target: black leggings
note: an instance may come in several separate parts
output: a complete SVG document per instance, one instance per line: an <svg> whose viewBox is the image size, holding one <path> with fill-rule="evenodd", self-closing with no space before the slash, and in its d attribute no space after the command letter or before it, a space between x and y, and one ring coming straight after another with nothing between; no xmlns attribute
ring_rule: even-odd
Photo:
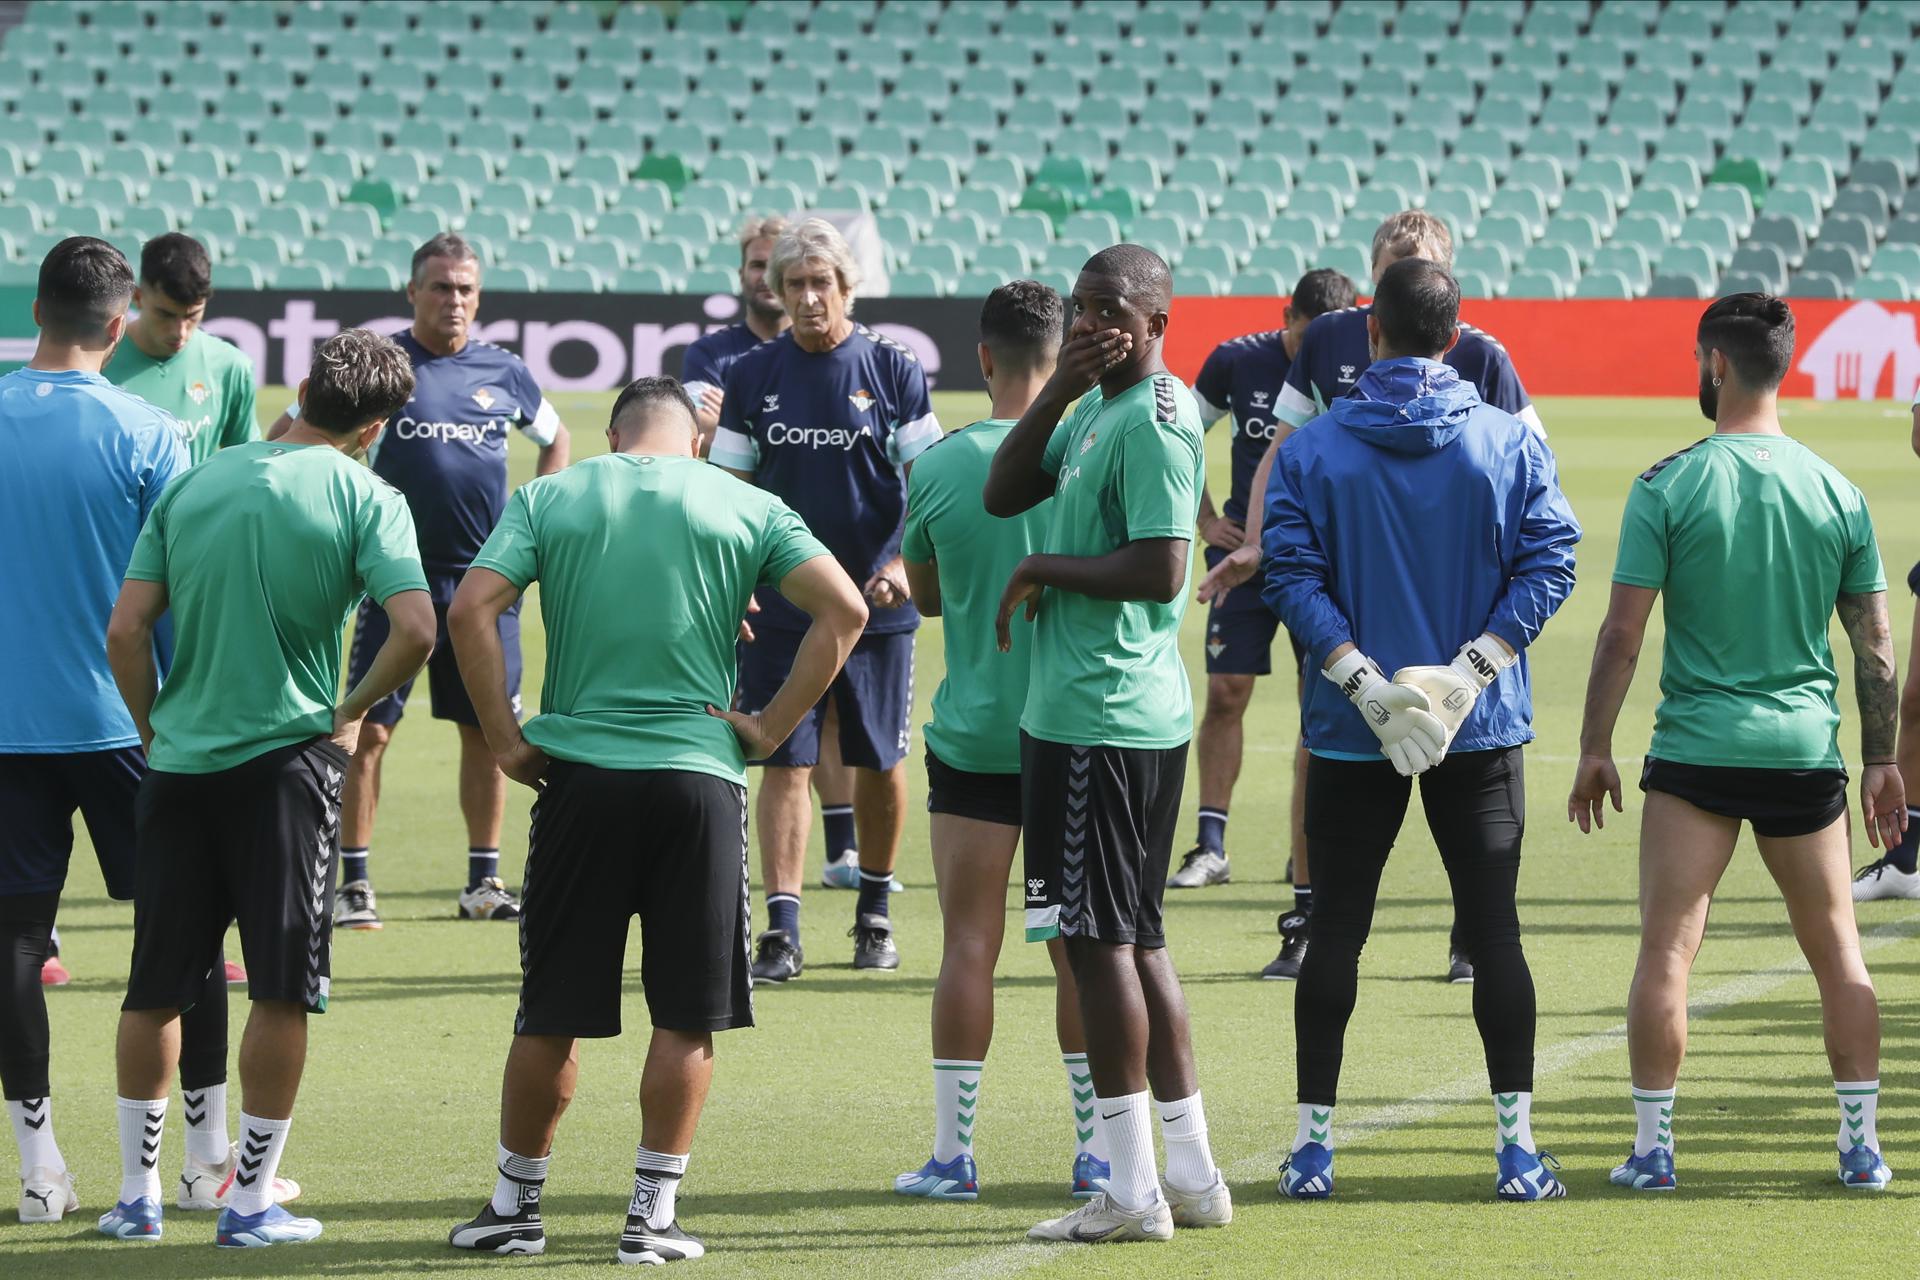
<svg viewBox="0 0 1920 1280"><path fill-rule="evenodd" d="M41 969L50 952L50 938L60 898L58 891L35 894L0 896L0 1092L9 1102L49 1096L50 1033ZM179 1076L182 1090L196 1091L227 1081L228 1037L228 997L223 954L210 972L195 1004L182 1014Z"/></svg>
<svg viewBox="0 0 1920 1280"><path fill-rule="evenodd" d="M1493 1092L1532 1091L1536 994L1521 944L1515 898L1525 814L1522 755L1518 748L1454 754L1420 777L1422 806L1451 883L1459 940L1476 967L1473 1005ZM1406 813L1413 784L1384 761L1344 761L1311 756L1306 779L1305 820L1315 900L1307 949L1295 997L1298 1101L1321 1105L1335 1104L1346 1028L1355 1007L1359 956L1368 937L1382 873Z"/></svg>

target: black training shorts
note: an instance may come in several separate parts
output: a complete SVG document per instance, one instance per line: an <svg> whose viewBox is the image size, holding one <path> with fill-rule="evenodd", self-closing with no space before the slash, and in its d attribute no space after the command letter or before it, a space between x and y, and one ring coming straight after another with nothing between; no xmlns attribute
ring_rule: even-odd
<svg viewBox="0 0 1920 1280"><path fill-rule="evenodd" d="M941 760L929 746L925 751L928 786L927 809L929 813L945 814L994 824L1018 827L1022 824L1022 788L1020 774L996 774L972 772L956 768Z"/></svg>
<svg viewBox="0 0 1920 1280"><path fill-rule="evenodd" d="M1748 821L1757 837L1790 838L1821 831L1846 814L1848 775L1843 769L1779 769L1693 765L1646 757L1640 789L1667 793L1715 815Z"/></svg>
<svg viewBox="0 0 1920 1280"><path fill-rule="evenodd" d="M617 770L554 759L533 813L519 924L523 981L515 1034L597 1038L620 1035L622 978L630 922L638 915L642 934L641 981L654 1027L704 1033L752 1025L745 788L705 773L671 770Z"/></svg>
<svg viewBox="0 0 1920 1280"><path fill-rule="evenodd" d="M1164 947L1162 902L1184 784L1187 744L1164 750L1060 744L1021 733L1022 759L1027 941L1038 941L1057 936L1155 948Z"/></svg>
<svg viewBox="0 0 1920 1280"><path fill-rule="evenodd" d="M300 1003L313 1013L325 1012L329 997L333 891L338 862L340 801L348 756L323 736L267 752L230 769L200 775L150 771L141 784L135 814L137 852L134 945L125 1010L186 1008L204 992L207 973L219 962L226 932L237 921L251 999Z"/></svg>

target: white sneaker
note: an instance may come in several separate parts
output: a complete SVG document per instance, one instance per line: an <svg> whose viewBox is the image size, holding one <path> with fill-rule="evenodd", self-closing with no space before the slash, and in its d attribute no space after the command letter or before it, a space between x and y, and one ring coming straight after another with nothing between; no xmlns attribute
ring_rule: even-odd
<svg viewBox="0 0 1920 1280"><path fill-rule="evenodd" d="M1200 1192L1185 1192L1162 1179L1162 1192L1170 1207L1173 1224L1179 1228L1201 1228L1226 1226L1232 1221L1232 1204L1229 1189L1217 1168L1213 1184Z"/></svg>
<svg viewBox="0 0 1920 1280"><path fill-rule="evenodd" d="M334 901L333 922L336 928L368 931L383 929L383 923L377 912L376 896L368 880L362 879L349 882L337 888Z"/></svg>
<svg viewBox="0 0 1920 1280"><path fill-rule="evenodd" d="M1856 902L1886 899L1920 899L1920 872L1905 872L1892 865L1883 857L1867 865L1855 876L1852 886L1852 898Z"/></svg>
<svg viewBox="0 0 1920 1280"><path fill-rule="evenodd" d="M1186 889L1229 883L1231 879L1229 860L1221 853L1196 845L1184 855L1180 866L1167 881L1167 888Z"/></svg>
<svg viewBox="0 0 1920 1280"><path fill-rule="evenodd" d="M484 878L477 887L460 892L458 903L458 914L460 919L483 920L518 920L520 913L519 902L498 876Z"/></svg>
<svg viewBox="0 0 1920 1280"><path fill-rule="evenodd" d="M1028 1231L1028 1238L1032 1240L1090 1243L1110 1243L1172 1239L1174 1232L1173 1218L1167 1201L1157 1194L1151 1204L1136 1212L1124 1211L1114 1204L1107 1193L1103 1191L1067 1215L1039 1223Z"/></svg>
<svg viewBox="0 0 1920 1280"><path fill-rule="evenodd" d="M23 1179L19 1204L19 1220L23 1223L58 1223L64 1215L78 1210L79 1204L70 1173L37 1166Z"/></svg>
<svg viewBox="0 0 1920 1280"><path fill-rule="evenodd" d="M216 1165L197 1160L190 1153L186 1158L177 1186L176 1203L183 1210L212 1210L224 1208L228 1204L237 1167L237 1145L230 1145L229 1154L224 1162ZM298 1183L289 1178L276 1176L272 1192L275 1204L284 1204L298 1199L302 1192Z"/></svg>

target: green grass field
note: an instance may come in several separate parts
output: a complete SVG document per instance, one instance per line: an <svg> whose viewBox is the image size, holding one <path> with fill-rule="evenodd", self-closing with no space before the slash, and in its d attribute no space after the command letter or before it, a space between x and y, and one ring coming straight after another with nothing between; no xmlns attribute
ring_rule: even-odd
<svg viewBox="0 0 1920 1280"><path fill-rule="evenodd" d="M1586 528L1578 590L1533 651L1539 740L1528 753L1533 824L1522 881L1522 916L1540 999L1536 1134L1564 1161L1568 1200L1526 1207L1493 1203L1492 1123L1468 990L1440 984L1448 917L1445 881L1425 828L1412 821L1385 884L1346 1054L1337 1199L1320 1205L1279 1202L1272 1187L1294 1127L1290 985L1251 980L1274 952L1296 715L1284 682L1264 685L1250 713L1248 764L1232 809L1233 885L1169 898L1171 949L1186 981L1215 1151L1238 1200L1234 1225L1158 1247L1051 1250L1023 1242L1030 1223L1063 1210L1071 1143L1043 953L1011 940L1000 966L998 1026L976 1143L985 1189L977 1205L934 1204L891 1196L891 1176L924 1160L930 1139L927 1012L939 947L924 818L910 820L894 907L904 964L895 976L850 969L851 895L810 889L805 904L809 968L799 983L759 994L757 1029L720 1037L718 1070L682 1199L682 1218L712 1249L698 1276L1075 1276L1865 1274L1910 1272L1918 1235L1920 904L1871 904L1860 913L1885 1018L1883 1145L1901 1179L1882 1197L1848 1196L1833 1179L1835 1116L1813 989L1750 841L1728 876L1696 974L1696 1018L1675 1121L1683 1189L1651 1203L1609 1188L1605 1176L1633 1135L1621 1018L1636 942L1636 811L1585 840L1564 819L1584 682L1628 480L1706 429L1689 402L1565 400L1542 403L1566 487ZM51 993L59 1133L83 1195L83 1213L52 1229L0 1221L0 1276L98 1276L134 1264L152 1278L211 1274L350 1276L513 1269L547 1275L600 1273L610 1262L630 1184L645 1021L633 945L627 1039L586 1045L579 1093L560 1135L547 1195L548 1257L524 1263L456 1254L444 1237L492 1188L499 1069L509 1038L519 972L511 929L452 919L465 844L454 800L454 734L422 713L408 718L390 754L374 861L386 931L335 938L333 1006L313 1027L311 1059L286 1164L327 1233L302 1249L214 1257L211 1216L171 1213L165 1240L135 1259L91 1230L117 1188L111 1042L129 946L131 909L106 900L90 857L77 852L62 922L74 985ZM1792 404L1789 427L1867 490L1895 584L1920 549L1920 499L1903 406ZM1655 673L1643 669L1617 736L1628 769L1650 734ZM600 450L608 396L559 397L579 454ZM940 670L939 623L922 631L919 724ZM505 854L516 879L530 794L514 791ZM535 609L526 626L529 707L536 704L543 642ZM1199 701L1203 610L1192 608L1184 634ZM161 1167L171 1197L183 1127L175 1105ZM985 410L980 396L937 396L950 426ZM1896 584L1892 605L1902 658L1910 629L1908 594ZM1216 486L1225 483L1224 439L1211 441ZM517 476L530 471L532 451L515 441ZM1181 835L1188 839L1195 792L1190 778ZM1859 754L1850 719L1842 747Z"/></svg>

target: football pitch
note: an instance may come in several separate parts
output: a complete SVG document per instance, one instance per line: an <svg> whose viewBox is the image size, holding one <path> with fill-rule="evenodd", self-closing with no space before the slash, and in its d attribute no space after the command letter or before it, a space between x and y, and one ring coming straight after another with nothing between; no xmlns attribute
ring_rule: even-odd
<svg viewBox="0 0 1920 1280"><path fill-rule="evenodd" d="M803 921L808 967L797 983L756 993L757 1028L717 1037L717 1071L681 1199L681 1221L712 1250L689 1275L934 1277L1075 1276L1749 1275L1910 1273L1919 1244L1920 902L1866 903L1859 914L1884 1023L1882 1137L1897 1180L1880 1196L1848 1194L1835 1180L1835 1112L1813 988L1749 837L1725 882L1695 975L1691 1054L1678 1086L1678 1194L1636 1197L1606 1184L1633 1135L1622 1021L1636 943L1637 790L1603 834L1583 839L1564 817L1584 685L1629 480L1709 430L1690 401L1542 401L1565 488L1585 528L1575 593L1532 650L1538 740L1527 752L1530 817L1520 908L1540 1004L1535 1134L1564 1164L1567 1200L1521 1206L1494 1203L1493 1122L1468 988L1442 985L1449 908L1444 874L1415 808L1388 873L1362 975L1337 1117L1338 1193L1329 1203L1280 1202L1273 1184L1294 1132L1292 985L1252 979L1276 950L1296 713L1288 679L1263 681L1249 714L1247 763L1231 809L1232 885L1168 896L1169 944L1185 980L1214 1153L1234 1190L1236 1219L1227 1230L1181 1233L1171 1245L1088 1248L1028 1245L1026 1227L1073 1207L1064 1194L1073 1150L1044 952L1019 942L1017 888L997 985L997 1039L984 1076L976 1146L983 1191L976 1205L896 1198L890 1179L926 1160L930 1142L929 1000L940 954L916 731L911 814L893 907L903 964L895 975L850 969L852 895L817 888L821 838L814 836ZM507 1269L545 1275L601 1274L611 1261L631 1185L646 1020L633 937L626 1039L584 1043L579 1092L562 1126L545 1198L547 1257L523 1262L455 1252L445 1233L475 1212L493 1184L500 1068L511 1031L519 973L513 929L453 918L466 847L455 801L455 734L421 712L408 716L389 754L373 864L385 931L335 935L332 1007L312 1024L311 1054L284 1167L326 1234L301 1248L214 1257L212 1215L168 1211L165 1240L146 1248L104 1241L92 1228L117 1188L112 1043L130 943L131 907L106 900L82 832L60 921L73 985L50 992L57 1124L84 1208L53 1228L0 1221L0 1274L13 1278L120 1274L350 1276ZM1786 427L1864 488L1878 527L1903 669L1914 610L1903 580L1920 547L1920 465L1908 450L1908 410L1892 403L1790 403ZM1657 692L1658 619L1616 739L1623 775L1635 779ZM601 451L610 395L559 395L577 457ZM513 789L503 850L509 883L518 883L531 793ZM942 669L937 619L920 632L917 730ZM544 641L535 605L525 622L528 708L537 707ZM1848 651L1836 626L1847 759L1858 762ZM1183 642L1200 704L1204 609L1189 607ZM175 1103L160 1167L170 1205L185 1127ZM935 395L948 427L985 413L984 396ZM1216 500L1225 496L1226 440L1208 440ZM1190 774L1179 835L1185 848L1197 795ZM515 480L530 475L533 449L514 440ZM289 399L271 389L259 397L264 422ZM1856 865L1867 859L1855 809ZM246 1004L233 999L235 1045Z"/></svg>

